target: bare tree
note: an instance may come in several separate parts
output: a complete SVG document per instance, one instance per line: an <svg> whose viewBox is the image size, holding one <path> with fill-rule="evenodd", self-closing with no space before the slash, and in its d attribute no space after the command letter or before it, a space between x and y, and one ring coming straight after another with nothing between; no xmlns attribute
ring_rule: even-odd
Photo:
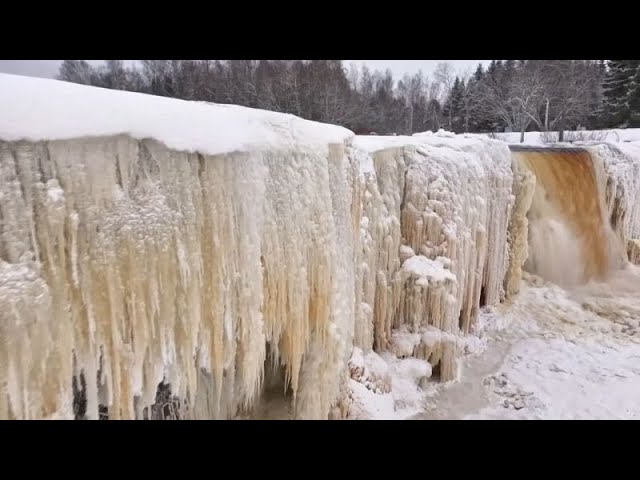
<svg viewBox="0 0 640 480"><path fill-rule="evenodd" d="M442 104L444 104L452 89L455 77L454 69L450 63L446 62L442 62L437 64L434 74L434 78L441 86L439 93L442 94L442 98L438 98L438 101ZM449 108L448 123L448 129L452 130L452 110Z"/></svg>
<svg viewBox="0 0 640 480"><path fill-rule="evenodd" d="M60 67L59 73L57 78L60 80L76 83L90 85L92 82L92 67L84 60L64 60Z"/></svg>
<svg viewBox="0 0 640 480"><path fill-rule="evenodd" d="M515 70L508 82L503 82L499 77L493 76L488 77L481 92L481 102L493 115L501 120L514 131L521 131L520 142L524 142L524 133L535 117L545 99L546 87L546 79L538 64L529 61L527 64Z"/></svg>
<svg viewBox="0 0 640 480"><path fill-rule="evenodd" d="M472 115L472 111L471 111L473 103L477 96L478 87L473 78L471 69L467 69L459 75L462 87L462 104L463 126L464 132L469 132L470 126L470 119Z"/></svg>
<svg viewBox="0 0 640 480"><path fill-rule="evenodd" d="M528 113L539 129L545 132L558 128L559 132L558 141L562 142L565 127L569 124L579 122L587 117L596 108L593 104L594 99L589 93L595 89L595 83L599 81L598 72L586 62L567 60L556 60L552 61L537 61L538 67L537 69L543 73L545 82L542 108Z"/></svg>
<svg viewBox="0 0 640 480"><path fill-rule="evenodd" d="M104 70L104 81L107 87L110 88L120 90L127 90L129 86L128 82L127 73L122 60L107 60L105 69Z"/></svg>
<svg viewBox="0 0 640 480"><path fill-rule="evenodd" d="M398 82L397 90L399 95L404 101L408 110L407 119L408 124L407 129L409 134L414 133L414 125L415 111L420 102L420 98L424 98L427 81L420 70L416 75L412 76L405 74L402 80Z"/></svg>

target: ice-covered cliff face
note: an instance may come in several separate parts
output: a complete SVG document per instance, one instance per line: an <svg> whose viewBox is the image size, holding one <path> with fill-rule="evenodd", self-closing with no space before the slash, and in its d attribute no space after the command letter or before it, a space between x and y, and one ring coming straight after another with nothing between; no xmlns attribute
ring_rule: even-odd
<svg viewBox="0 0 640 480"><path fill-rule="evenodd" d="M457 376L458 337L469 332L481 305L498 303L504 296L503 283L508 263L507 230L514 198L511 193L513 178L510 153L507 146L501 142L474 137L443 137L435 135L415 137L357 137L353 146L369 153L373 161L365 175L367 180L364 196L362 231L363 246L362 283L364 292L360 309L364 325L371 328L356 336L358 347L385 350L392 346L393 331L405 327L424 338L416 343L412 354L427 359L443 381Z"/></svg>
<svg viewBox="0 0 640 480"><path fill-rule="evenodd" d="M640 261L640 254L637 246L640 241L640 143L608 143L589 146L590 151L603 162L607 177L606 188L606 203L610 224L623 245L627 246L629 260L637 265Z"/></svg>
<svg viewBox="0 0 640 480"><path fill-rule="evenodd" d="M87 417L98 417L98 404L109 406L109 418L141 418L155 400L157 385L164 381L198 418L229 416L252 404L259 392L265 360L283 364L301 417L324 417L337 394L338 382L351 345L354 311L353 233L350 212L352 193L348 178L349 160L341 143L310 153L301 149L212 156L174 152L156 142L120 137L38 143L0 143L1 214L2 218L0 285L2 354L0 369L8 394L0 397L2 417L31 418L72 415L72 376L84 379ZM272 358L265 358L267 344Z"/></svg>
<svg viewBox="0 0 640 480"><path fill-rule="evenodd" d="M336 397L351 347L355 316L354 233L351 211L356 164L344 153L349 131L276 114L183 102L32 79L16 85L14 77L1 76L0 103L13 107L1 115L0 132L0 312L0 418L73 418L75 390L77 416L99 417L99 405L108 408L108 418L144 418L155 401L160 382L181 402L181 417L222 418L252 406L259 395L266 362L281 364L299 418L325 418ZM174 115L188 123L175 125L192 136L190 145L206 153L187 153L168 148L185 146L175 131L153 123L150 110L164 122ZM85 133L100 134L91 138L56 139ZM241 141L234 143L225 134L232 129ZM133 139L151 135L157 140Z"/></svg>
<svg viewBox="0 0 640 480"><path fill-rule="evenodd" d="M391 368L403 373L402 389L410 390L432 376L446 381L457 377L463 336L472 329L480 307L517 294L528 251L529 217L536 190L536 176L514 159L505 143L473 135L434 134L409 137L355 137L348 130L271 112L169 99L43 80L0 75L0 189L0 418L218 418L271 415L285 404L285 417L320 418L350 416L350 395L373 389L387 394L395 388L378 353L397 358ZM593 152L603 158L599 181L608 188L602 204L619 238L628 242L628 255L638 258L639 221L638 154L603 145Z"/></svg>

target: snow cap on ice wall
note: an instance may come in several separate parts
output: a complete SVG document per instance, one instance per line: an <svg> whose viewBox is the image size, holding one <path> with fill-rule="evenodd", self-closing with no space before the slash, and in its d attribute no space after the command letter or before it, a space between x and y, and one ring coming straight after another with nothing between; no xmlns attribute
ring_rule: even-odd
<svg viewBox="0 0 640 480"><path fill-rule="evenodd" d="M2 216L0 247L0 383L5 386L0 397L0 418L74 418L73 391L81 388L87 418L98 418L99 406L107 407L109 418L144 418L156 398L158 383L167 384L184 405L183 415L199 418L226 418L256 403L266 362L281 363L300 418L326 418L339 392L340 382L351 350L354 315L354 234L351 213L354 164L345 153L346 130L273 113L181 101L42 80L0 75L0 101L4 107L0 122L0 209Z"/></svg>
<svg viewBox="0 0 640 480"><path fill-rule="evenodd" d="M330 143L341 143L354 134L341 127L303 120L291 115L236 106L187 101L138 93L112 90L46 79L0 74L0 103L2 110L0 117L0 138L6 141L25 140L33 141L75 139L83 137L100 137L125 134L139 140L154 139L174 150L213 155L238 151L245 152L274 149L325 148Z"/></svg>

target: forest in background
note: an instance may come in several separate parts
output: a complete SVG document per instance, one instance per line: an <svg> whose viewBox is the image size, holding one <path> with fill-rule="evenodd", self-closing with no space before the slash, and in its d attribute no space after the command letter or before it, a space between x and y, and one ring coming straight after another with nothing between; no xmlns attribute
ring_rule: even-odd
<svg viewBox="0 0 640 480"><path fill-rule="evenodd" d="M306 119L343 126L358 134L403 135L443 128L458 133L521 132L521 139L526 131L558 131L561 142L564 130L640 127L640 60L493 60L486 69L480 63L474 71L458 71L448 62L439 63L431 78L421 72L395 79L390 71L372 71L365 66L346 65L340 60L142 60L128 68L121 60L107 60L104 66L94 66L83 60L64 60L57 78L70 82L190 100L239 105L293 114Z"/></svg>

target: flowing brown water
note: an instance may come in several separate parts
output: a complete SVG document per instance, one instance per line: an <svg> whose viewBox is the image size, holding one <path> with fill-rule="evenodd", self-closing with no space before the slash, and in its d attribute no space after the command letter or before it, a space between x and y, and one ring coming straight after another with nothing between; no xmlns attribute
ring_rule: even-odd
<svg viewBox="0 0 640 480"><path fill-rule="evenodd" d="M593 280L604 281L615 265L618 255L619 246L607 220L603 184L605 184L604 171L586 149L570 148L545 148L533 149L512 147L514 159L536 176L535 192L529 214L529 255L524 269L564 286L580 284Z"/></svg>

